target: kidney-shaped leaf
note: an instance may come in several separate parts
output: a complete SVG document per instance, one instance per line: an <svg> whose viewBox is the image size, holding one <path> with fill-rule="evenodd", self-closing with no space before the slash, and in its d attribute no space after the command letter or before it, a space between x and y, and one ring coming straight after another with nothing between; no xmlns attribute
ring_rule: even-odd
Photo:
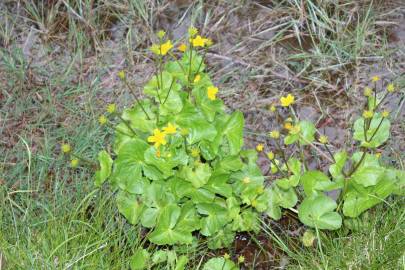
<svg viewBox="0 0 405 270"><path fill-rule="evenodd" d="M298 215L301 222L310 227L321 229L334 230L340 228L342 223L342 218L338 213L333 211L337 206L336 202L332 199L322 194L317 195L305 198L298 208Z"/></svg>

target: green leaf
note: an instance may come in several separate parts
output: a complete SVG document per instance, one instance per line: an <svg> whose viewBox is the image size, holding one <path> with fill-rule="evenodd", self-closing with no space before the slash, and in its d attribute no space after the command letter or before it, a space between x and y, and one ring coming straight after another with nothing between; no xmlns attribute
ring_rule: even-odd
<svg viewBox="0 0 405 270"><path fill-rule="evenodd" d="M173 169L175 167L181 164L182 162L181 157L179 160L180 153L177 155L170 157L158 157L156 153L156 151L157 151L155 147L149 147L145 152L144 156L145 160L145 164L152 165L158 169L159 169L159 171L163 173L164 178L170 177L174 174Z"/></svg>
<svg viewBox="0 0 405 270"><path fill-rule="evenodd" d="M287 190L291 188L292 187L296 187L300 181L301 177L300 175L292 175L288 178L284 178L276 180L275 183L281 188L285 190Z"/></svg>
<svg viewBox="0 0 405 270"><path fill-rule="evenodd" d="M133 107L129 109L125 109L122 114L123 119L129 122L131 128L145 132L151 133L155 127L156 122L154 113L152 111L153 106L149 100L143 100L139 102L141 102L142 106L136 103ZM146 110L146 112L151 119L148 119L144 111L143 112L142 107ZM132 131L128 130L126 133L131 135Z"/></svg>
<svg viewBox="0 0 405 270"><path fill-rule="evenodd" d="M226 216L227 212L226 208L224 208L216 204L201 203L197 205L197 210L199 214L206 216L201 219L201 228L200 233L205 236L211 236L217 233L227 222L227 218Z"/></svg>
<svg viewBox="0 0 405 270"><path fill-rule="evenodd" d="M376 185L381 178L384 174L386 170L382 167L378 166L368 166L363 164L358 168L352 176L351 179L359 184L360 184L366 187Z"/></svg>
<svg viewBox="0 0 405 270"><path fill-rule="evenodd" d="M355 121L354 125L354 129L353 138L361 142L361 146L372 148L376 148L384 143L388 140L390 133L390 122L388 119L384 118L379 114L375 113L374 117L373 117L371 122L370 127L367 132L367 139L370 140L369 142L365 141L364 132L364 118L362 117ZM376 131L377 129L378 127L378 131ZM375 134L373 138L374 132Z"/></svg>
<svg viewBox="0 0 405 270"><path fill-rule="evenodd" d="M284 144L289 145L294 143L297 141L299 141L301 145L307 145L313 142L314 141L314 137L316 130L315 126L312 122L303 120L305 121L300 121L297 125L299 128L299 133L297 134L291 134L287 135L284 139Z"/></svg>
<svg viewBox="0 0 405 270"><path fill-rule="evenodd" d="M222 257L220 258L212 258L206 262L206 263L203 268L203 270L236 270L240 269L230 260Z"/></svg>
<svg viewBox="0 0 405 270"><path fill-rule="evenodd" d="M342 219L340 215L333 211L337 206L336 202L332 199L322 194L317 195L305 198L301 204L298 209L298 215L301 222L310 227L321 229L334 230L340 228L342 223Z"/></svg>
<svg viewBox="0 0 405 270"><path fill-rule="evenodd" d="M306 145L313 142L314 140L314 136L316 132L316 130L315 126L312 122L308 121L300 121L299 125L301 130L300 135L301 133L301 136L300 141L301 145Z"/></svg>
<svg viewBox="0 0 405 270"><path fill-rule="evenodd" d="M314 234L311 230L306 230L303 235L302 240L303 243L305 247L309 247L313 246L313 244L316 238Z"/></svg>
<svg viewBox="0 0 405 270"><path fill-rule="evenodd" d="M183 167L183 168L180 173L180 176L187 181L191 182L195 188L199 188L205 185L208 181L211 175L211 169L208 163L197 163L194 168L188 167Z"/></svg>
<svg viewBox="0 0 405 270"><path fill-rule="evenodd" d="M176 265L174 270L185 270L185 268L188 262L188 257L184 255L180 256L177 260Z"/></svg>
<svg viewBox="0 0 405 270"><path fill-rule="evenodd" d="M179 218L179 221L177 225L178 227L183 229L183 230L191 232L196 230L200 228L200 219L195 208L194 204L190 201L189 201L182 206L181 214Z"/></svg>
<svg viewBox="0 0 405 270"><path fill-rule="evenodd" d="M216 168L216 170L220 170L224 172L238 171L243 165L243 164L239 156L240 155L235 155L231 156L227 156L225 157L221 160L220 161Z"/></svg>
<svg viewBox="0 0 405 270"><path fill-rule="evenodd" d="M291 171L294 175L301 175L301 163L298 159L294 158L291 158L288 160L288 164Z"/></svg>
<svg viewBox="0 0 405 270"><path fill-rule="evenodd" d="M211 249L217 249L225 247L228 247L233 242L235 237L235 233L231 230L230 226L227 226L222 229L221 229L214 235L208 238L208 248Z"/></svg>
<svg viewBox="0 0 405 270"><path fill-rule="evenodd" d="M189 145L194 144L199 142L204 139L210 141L214 140L217 134L217 131L214 125L207 121L202 113L197 110L192 104L188 103L184 105L184 106L181 112L176 115L175 121L183 128L189 129L189 134L187 137L187 141Z"/></svg>
<svg viewBox="0 0 405 270"><path fill-rule="evenodd" d="M243 136L244 118L242 113L238 111L235 111L231 116L228 121L226 125L226 127L223 133L226 137L228 139L230 150L230 155L235 155L239 153L243 144Z"/></svg>
<svg viewBox="0 0 405 270"><path fill-rule="evenodd" d="M353 185L349 185L348 191L344 198L343 211L343 215L354 218L358 216L365 211L378 204L384 201L384 199L390 195L397 188L395 178L393 179L389 173L386 173L384 177L374 186L370 186L362 189L361 192Z"/></svg>
<svg viewBox="0 0 405 270"><path fill-rule="evenodd" d="M155 76L153 76L151 80L144 86L144 92L146 95L154 97L156 102L163 104L164 101L169 92L179 92L181 88L181 85L177 83L175 79L169 72L165 71L163 71L161 77L159 73L159 79Z"/></svg>
<svg viewBox="0 0 405 270"><path fill-rule="evenodd" d="M299 140L300 136L299 138L299 134L291 134L287 135L284 139L284 144L289 145L290 145L294 143Z"/></svg>
<svg viewBox="0 0 405 270"><path fill-rule="evenodd" d="M95 177L94 181L96 186L101 186L110 175L111 173L111 169L113 162L111 158L107 152L103 150L104 151L99 152L98 157L98 158L100 165L100 169L95 173Z"/></svg>
<svg viewBox="0 0 405 270"><path fill-rule="evenodd" d="M208 181L205 186L206 189L217 194L219 194L227 198L232 196L232 187L231 185L227 183L229 176L228 174L222 174L218 175L212 175Z"/></svg>
<svg viewBox="0 0 405 270"><path fill-rule="evenodd" d="M180 94L175 91L171 90L171 91L162 97L162 103L160 107L160 114L163 115L167 115L176 114L180 112L182 110L183 104Z"/></svg>
<svg viewBox="0 0 405 270"><path fill-rule="evenodd" d="M127 219L129 223L134 225L137 224L140 217L144 209L144 206L140 203L139 203L137 195L133 195L123 191L119 191L121 192L118 192L116 200L119 212Z"/></svg>
<svg viewBox="0 0 405 270"><path fill-rule="evenodd" d="M148 239L153 243L159 245L164 245L185 244L190 244L192 241L192 237L191 232L188 232L180 228L175 227L181 214L181 210L180 207L174 204L170 204L163 208L159 217L155 230L149 235Z"/></svg>
<svg viewBox="0 0 405 270"><path fill-rule="evenodd" d="M307 171L301 178L302 184L306 195L309 196L315 195L320 193L320 191L329 191L337 189L342 187L340 182L334 182L330 181L329 177L319 171L315 170L313 171Z"/></svg>
<svg viewBox="0 0 405 270"><path fill-rule="evenodd" d="M134 253L135 254L131 256L130 263L131 270L140 270L145 269L148 267L148 263L149 259L150 256L148 251L144 249L139 249Z"/></svg>
<svg viewBox="0 0 405 270"><path fill-rule="evenodd" d="M329 172L331 173L332 177L337 179L340 178L344 177L342 173L344 167L348 157L346 151L342 151L335 154L334 153L334 158L336 162L329 167Z"/></svg>
<svg viewBox="0 0 405 270"><path fill-rule="evenodd" d="M167 258L167 251L162 250L158 250L153 254L152 259L153 264L157 264L161 263L166 262Z"/></svg>

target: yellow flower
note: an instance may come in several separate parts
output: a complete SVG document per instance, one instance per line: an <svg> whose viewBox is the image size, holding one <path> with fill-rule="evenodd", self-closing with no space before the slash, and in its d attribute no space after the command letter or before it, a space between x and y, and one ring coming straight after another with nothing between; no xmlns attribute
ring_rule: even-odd
<svg viewBox="0 0 405 270"><path fill-rule="evenodd" d="M218 88L213 86L209 86L207 89L207 95L210 100L214 100L216 99L216 95L218 92Z"/></svg>
<svg viewBox="0 0 405 270"><path fill-rule="evenodd" d="M377 76L373 76L372 78L372 82L378 82L380 79L380 77L376 75Z"/></svg>
<svg viewBox="0 0 405 270"><path fill-rule="evenodd" d="M147 139L149 143L150 142L154 143L154 147L157 148L161 145L165 145L167 142L165 138L165 133L160 131L159 129L154 129L153 133L154 133L151 137L150 135Z"/></svg>
<svg viewBox="0 0 405 270"><path fill-rule="evenodd" d="M63 153L67 154L67 153L71 152L71 146L68 144L62 144L61 148Z"/></svg>
<svg viewBox="0 0 405 270"><path fill-rule="evenodd" d="M159 55L160 55L160 46L156 44L153 44L150 48L150 49L154 54Z"/></svg>
<svg viewBox="0 0 405 270"><path fill-rule="evenodd" d="M246 178L243 178L242 182L245 184L249 184L251 181L252 180L248 177L244 177Z"/></svg>
<svg viewBox="0 0 405 270"><path fill-rule="evenodd" d="M259 143L256 147L256 149L258 152L262 152L264 148L264 145L260 143L260 145Z"/></svg>
<svg viewBox="0 0 405 270"><path fill-rule="evenodd" d="M166 32L162 30L160 30L159 32L158 30L157 36L161 39L165 36Z"/></svg>
<svg viewBox="0 0 405 270"><path fill-rule="evenodd" d="M196 38L192 39L191 40L193 46L196 47L204 47L205 43L206 43L206 39L203 38L199 35L197 35Z"/></svg>
<svg viewBox="0 0 405 270"><path fill-rule="evenodd" d="M289 134L290 133L295 135L300 133L301 129L299 125L294 125L296 126L291 126L293 127L289 130Z"/></svg>
<svg viewBox="0 0 405 270"><path fill-rule="evenodd" d="M291 122L285 122L284 124L284 128L288 130L291 130L293 127Z"/></svg>
<svg viewBox="0 0 405 270"><path fill-rule="evenodd" d="M191 151L191 156L195 158L199 156L200 152L201 151L197 148L193 148Z"/></svg>
<svg viewBox="0 0 405 270"><path fill-rule="evenodd" d="M283 107L287 107L291 105L292 103L293 105L295 101L295 97L293 95L289 94L285 97L281 97L280 99L280 102Z"/></svg>
<svg viewBox="0 0 405 270"><path fill-rule="evenodd" d="M238 257L238 263L243 263L245 261L245 257L241 255Z"/></svg>
<svg viewBox="0 0 405 270"><path fill-rule="evenodd" d="M277 111L276 110L276 106L275 105L271 105L270 107L270 111L273 112Z"/></svg>
<svg viewBox="0 0 405 270"><path fill-rule="evenodd" d="M328 142L328 137L324 135L321 135L319 138L319 142L323 144L327 144Z"/></svg>
<svg viewBox="0 0 405 270"><path fill-rule="evenodd" d="M182 52L185 52L187 48L186 44L183 43L179 45L178 50Z"/></svg>
<svg viewBox="0 0 405 270"><path fill-rule="evenodd" d="M230 259L230 255L227 253L226 253L223 255L224 259Z"/></svg>
<svg viewBox="0 0 405 270"><path fill-rule="evenodd" d="M115 112L116 110L116 106L113 102L111 105L110 103L107 107L106 111L111 114Z"/></svg>
<svg viewBox="0 0 405 270"><path fill-rule="evenodd" d="M163 127L163 133L167 135L168 134L175 134L176 132L176 126L172 125L174 124L168 123L169 124L165 127Z"/></svg>
<svg viewBox="0 0 405 270"><path fill-rule="evenodd" d="M100 125L105 125L107 123L108 119L103 115L101 115L100 117L99 115L98 121Z"/></svg>
<svg viewBox="0 0 405 270"><path fill-rule="evenodd" d="M213 45L213 43L212 39L208 38L206 40L205 38L205 43L207 47L209 47Z"/></svg>
<svg viewBox="0 0 405 270"><path fill-rule="evenodd" d="M385 109L382 113L382 117L387 118L389 116L390 112L386 110Z"/></svg>
<svg viewBox="0 0 405 270"><path fill-rule="evenodd" d="M269 134L271 138L278 139L280 136L280 132L276 130L274 130L269 133Z"/></svg>
<svg viewBox="0 0 405 270"><path fill-rule="evenodd" d="M160 47L160 54L162 55L166 55L169 51L172 47L173 49L173 45L169 39L167 42L163 43Z"/></svg>
<svg viewBox="0 0 405 270"><path fill-rule="evenodd" d="M378 158L380 158L382 154L380 153L382 152L378 152L374 155Z"/></svg>
<svg viewBox="0 0 405 270"><path fill-rule="evenodd" d="M190 28L189 26L188 32L190 36L190 37L194 37L198 32L198 29L192 26Z"/></svg>
<svg viewBox="0 0 405 270"><path fill-rule="evenodd" d="M372 118L374 114L373 111L369 110L365 110L363 113L363 117L367 119Z"/></svg>
<svg viewBox="0 0 405 270"><path fill-rule="evenodd" d="M201 77L198 73L195 77L193 82L196 83L198 83L200 81Z"/></svg>
<svg viewBox="0 0 405 270"><path fill-rule="evenodd" d="M388 84L387 89L387 91L391 93L395 91L395 87L393 83L389 83L391 84Z"/></svg>
<svg viewBox="0 0 405 270"><path fill-rule="evenodd" d="M117 75L121 80L124 80L125 78L125 72L122 70L118 72Z"/></svg>
<svg viewBox="0 0 405 270"><path fill-rule="evenodd" d="M257 202L254 198L251 203L252 207L256 207L257 206Z"/></svg>
<svg viewBox="0 0 405 270"><path fill-rule="evenodd" d="M368 97L372 95L372 89L368 87L365 87L364 92L364 96Z"/></svg>
<svg viewBox="0 0 405 270"><path fill-rule="evenodd" d="M268 156L269 160L273 160L275 158L275 154L271 151L267 153L267 158Z"/></svg>
<svg viewBox="0 0 405 270"><path fill-rule="evenodd" d="M79 162L80 161L76 158L75 158L71 160L70 163L70 164L72 168L76 168L78 166Z"/></svg>

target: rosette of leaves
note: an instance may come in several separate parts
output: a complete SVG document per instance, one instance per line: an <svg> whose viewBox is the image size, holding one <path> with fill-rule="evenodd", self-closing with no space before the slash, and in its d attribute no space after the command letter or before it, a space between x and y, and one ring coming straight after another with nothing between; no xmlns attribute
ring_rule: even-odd
<svg viewBox="0 0 405 270"><path fill-rule="evenodd" d="M116 197L119 212L133 225L140 225L149 230L147 237L150 242L159 245L191 244L198 235L207 237L209 248L216 249L232 244L236 232L259 230L258 216L268 208L269 192L264 189L264 177L256 163L257 153L252 150L242 150L244 118L241 112L227 113L221 99L208 99L207 88L213 85L205 70L202 57L194 50L190 65L189 53L185 53L181 59L167 62L162 72L150 80L145 86L143 91L146 97L121 113L121 122L116 125L115 140L111 157L103 150L99 156L101 170L96 175L95 183L99 186L106 182L118 191ZM164 128L169 124L176 126L176 131L165 136L167 143L156 147L148 142L148 138L155 130ZM197 82L189 82L190 73L192 78L198 74L201 79Z"/></svg>

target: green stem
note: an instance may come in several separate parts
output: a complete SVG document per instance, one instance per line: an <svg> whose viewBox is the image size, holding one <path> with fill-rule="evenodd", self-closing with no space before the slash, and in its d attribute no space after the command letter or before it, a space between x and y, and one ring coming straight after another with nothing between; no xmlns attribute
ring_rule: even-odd
<svg viewBox="0 0 405 270"><path fill-rule="evenodd" d="M359 167L365 158L365 157L367 153L367 152L368 151L364 150L360 160L359 161L352 169L349 173L348 176L349 177L354 174Z"/></svg>
<svg viewBox="0 0 405 270"><path fill-rule="evenodd" d="M173 85L175 81L175 80L173 77L172 80L170 87L168 91L168 93L165 98L163 102L163 106L165 104L169 96Z"/></svg>
<svg viewBox="0 0 405 270"><path fill-rule="evenodd" d="M189 68L187 80L188 80L188 85L192 84L191 83L190 79L191 75L192 65L191 66L192 62L192 43L190 43L190 53Z"/></svg>
<svg viewBox="0 0 405 270"><path fill-rule="evenodd" d="M130 126L130 122L129 124L128 121L122 118L123 117L119 114L116 114L119 119L128 127L135 136L137 136L137 134L135 130Z"/></svg>
<svg viewBox="0 0 405 270"><path fill-rule="evenodd" d="M307 160L305 159L303 146L301 146L301 145L298 140L298 146L300 150L300 155L304 165L305 171L308 171L308 167Z"/></svg>
<svg viewBox="0 0 405 270"><path fill-rule="evenodd" d="M334 157L327 144L324 144L325 148L326 149L328 153L331 157L334 163L336 163L336 161Z"/></svg>
<svg viewBox="0 0 405 270"><path fill-rule="evenodd" d="M145 114L148 120L152 120L151 119L146 111L142 105L140 101L134 92L133 88L130 86L126 79L127 78L124 78L124 82L126 86L130 89L131 92L138 104L141 108Z"/></svg>
<svg viewBox="0 0 405 270"><path fill-rule="evenodd" d="M366 139L367 142L371 142L374 137L380 128L384 120L384 118L382 118L379 124L374 132L371 137L370 140L367 141Z"/></svg>
<svg viewBox="0 0 405 270"><path fill-rule="evenodd" d="M277 149L281 154L281 156L284 162L285 163L288 170L290 173L290 169L284 152L281 148L280 143L279 145L278 140L274 140L276 144Z"/></svg>
<svg viewBox="0 0 405 270"><path fill-rule="evenodd" d="M205 48L203 55L198 68L197 71L196 75L197 74L198 74L202 65L203 62L205 58L206 54L208 50L209 49Z"/></svg>
<svg viewBox="0 0 405 270"><path fill-rule="evenodd" d="M183 73L186 74L186 72L183 66L179 60L178 62L178 60L171 52L167 53L173 58L180 67Z"/></svg>

